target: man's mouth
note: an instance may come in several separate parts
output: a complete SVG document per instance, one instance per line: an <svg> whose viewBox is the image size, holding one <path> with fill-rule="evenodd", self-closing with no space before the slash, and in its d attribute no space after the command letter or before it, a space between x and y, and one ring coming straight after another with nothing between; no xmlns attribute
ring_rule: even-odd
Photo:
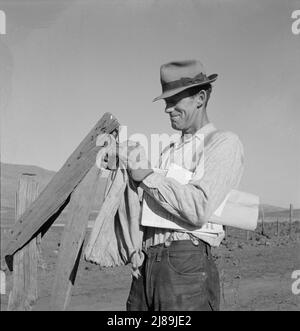
<svg viewBox="0 0 300 331"><path fill-rule="evenodd" d="M170 116L171 120L174 120L180 118L180 115L174 115Z"/></svg>

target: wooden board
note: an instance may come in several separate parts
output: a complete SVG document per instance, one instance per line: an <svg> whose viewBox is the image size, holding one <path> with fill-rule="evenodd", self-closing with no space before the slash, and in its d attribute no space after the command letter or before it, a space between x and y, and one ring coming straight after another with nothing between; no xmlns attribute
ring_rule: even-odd
<svg viewBox="0 0 300 331"><path fill-rule="evenodd" d="M58 261L56 268L56 272L50 305L52 310L66 310L70 300L71 295L71 291L74 285L84 239L88 222L88 217L95 198L95 194L99 180L100 170L95 166L94 166L75 190L72 194L69 206L68 207L67 221L64 230Z"/></svg>
<svg viewBox="0 0 300 331"><path fill-rule="evenodd" d="M17 252L14 257L13 266L14 271L13 274L13 287L10 293L8 303L7 311L25 311L32 310L33 305L36 301L38 296L38 283L37 279L38 265L38 257L37 238L33 238L30 243ZM39 185L34 175L23 174L20 178L19 185L16 197L16 216L19 217L33 201L37 198Z"/></svg>
<svg viewBox="0 0 300 331"><path fill-rule="evenodd" d="M10 233L10 239L4 251L5 260L10 270L14 269L12 263L14 253L20 249L41 232L46 230L55 220L68 203L70 195L95 163L97 154L101 147L96 145L96 140L98 135L104 133L112 133L120 126L115 117L109 113L105 113L90 132L71 155L59 171L41 193L38 197L18 220L15 226Z"/></svg>

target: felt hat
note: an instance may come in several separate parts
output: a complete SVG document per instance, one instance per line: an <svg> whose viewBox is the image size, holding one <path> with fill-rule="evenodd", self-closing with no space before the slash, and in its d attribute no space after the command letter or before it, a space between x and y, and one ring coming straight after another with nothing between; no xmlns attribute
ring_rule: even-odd
<svg viewBox="0 0 300 331"><path fill-rule="evenodd" d="M160 76L162 88L162 94L154 99L153 101L168 98L181 92L189 88L202 85L205 85L213 82L217 79L218 75L214 74L207 76L203 65L200 61L196 60L187 60L185 61L180 61L167 63L162 65L160 69Z"/></svg>

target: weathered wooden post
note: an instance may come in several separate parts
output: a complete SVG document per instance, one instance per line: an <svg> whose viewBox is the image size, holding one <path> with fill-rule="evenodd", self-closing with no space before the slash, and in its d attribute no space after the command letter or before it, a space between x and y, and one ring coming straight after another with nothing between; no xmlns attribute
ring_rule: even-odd
<svg viewBox="0 0 300 331"><path fill-rule="evenodd" d="M11 311L14 310L22 311L31 310L33 305L37 299L37 282L38 260L39 257L37 243L37 237L33 238L29 244L16 253L13 260L13 287L9 297L7 310ZM22 174L19 181L19 185L16 197L16 218L18 219L38 196L38 189L39 185L34 174Z"/></svg>
<svg viewBox="0 0 300 331"><path fill-rule="evenodd" d="M264 210L263 205L261 205L262 217L262 230L261 234L264 235L265 235L264 226Z"/></svg>
<svg viewBox="0 0 300 331"><path fill-rule="evenodd" d="M290 204L289 219L289 235L291 238L292 231L292 227L293 211L293 206L294 205Z"/></svg>
<svg viewBox="0 0 300 331"><path fill-rule="evenodd" d="M279 219L277 216L277 238L279 235Z"/></svg>
<svg viewBox="0 0 300 331"><path fill-rule="evenodd" d="M56 268L56 274L52 291L50 306L52 310L66 310L70 300L72 289L74 285L77 271L81 255L81 252L88 223L88 218L94 199L100 172L101 170L94 166L73 193L70 200L66 223L62 239L62 243Z"/></svg>
<svg viewBox="0 0 300 331"><path fill-rule="evenodd" d="M248 230L246 230L246 240L248 241L250 237L250 231Z"/></svg>

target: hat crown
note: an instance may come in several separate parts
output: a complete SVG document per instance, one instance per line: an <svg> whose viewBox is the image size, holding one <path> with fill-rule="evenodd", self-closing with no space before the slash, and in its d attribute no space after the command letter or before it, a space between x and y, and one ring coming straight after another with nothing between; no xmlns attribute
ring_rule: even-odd
<svg viewBox="0 0 300 331"><path fill-rule="evenodd" d="M161 82L162 86L163 84L179 80L183 78L193 78L199 75L207 76L203 65L200 61L196 60L186 60L184 61L179 61L167 63L162 65L160 70Z"/></svg>

